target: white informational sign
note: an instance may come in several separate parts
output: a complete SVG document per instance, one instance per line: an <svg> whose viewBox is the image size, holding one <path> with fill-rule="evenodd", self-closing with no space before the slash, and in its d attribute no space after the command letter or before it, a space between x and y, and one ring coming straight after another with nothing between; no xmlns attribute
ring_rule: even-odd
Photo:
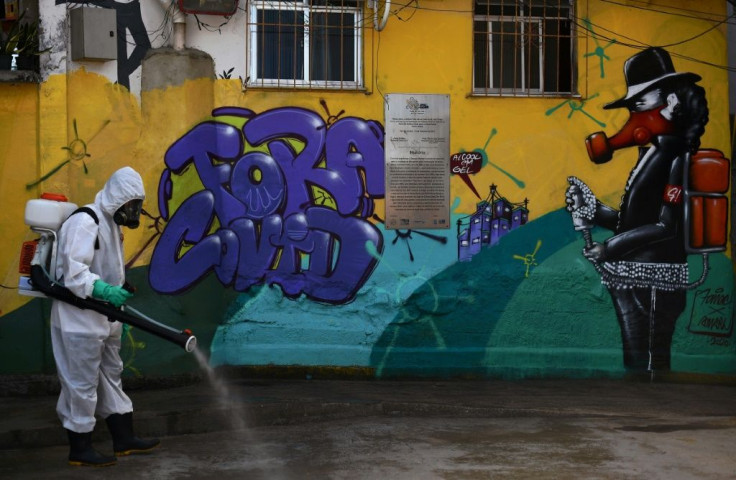
<svg viewBox="0 0 736 480"><path fill-rule="evenodd" d="M450 105L449 95L421 94L387 94L385 105L385 144L386 206L385 225L386 229L450 229L450 167L449 163Z"/></svg>

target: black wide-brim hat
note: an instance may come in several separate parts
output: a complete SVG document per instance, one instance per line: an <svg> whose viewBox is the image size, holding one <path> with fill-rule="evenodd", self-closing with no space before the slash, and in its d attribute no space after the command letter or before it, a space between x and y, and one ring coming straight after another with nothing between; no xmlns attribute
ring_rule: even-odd
<svg viewBox="0 0 736 480"><path fill-rule="evenodd" d="M625 62L624 71L627 87L627 92L626 96L604 106L604 110L628 106L635 99L654 88L665 84L676 83L694 83L702 79L699 75L687 72L676 73L669 53L664 49L657 47L650 47L632 56Z"/></svg>

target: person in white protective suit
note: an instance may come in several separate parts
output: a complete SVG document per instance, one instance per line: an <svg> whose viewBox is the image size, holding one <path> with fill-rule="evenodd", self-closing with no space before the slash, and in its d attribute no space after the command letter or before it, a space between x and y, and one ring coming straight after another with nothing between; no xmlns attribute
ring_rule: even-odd
<svg viewBox="0 0 736 480"><path fill-rule="evenodd" d="M158 439L142 440L133 433L132 402L123 390L121 378L123 363L120 356L122 324L90 309L82 309L54 299L51 315L52 344L61 390L57 405L57 413L68 434L70 448L69 465L113 465L118 458L101 454L93 448L91 439L97 416L105 419L113 440L113 451L117 456L146 452L159 445ZM92 203L74 213L63 224L58 235L56 278L68 289L81 298L93 297L119 307L133 295L123 287L125 280L122 234L122 226L138 228L145 193L141 176L129 166L115 171Z"/></svg>

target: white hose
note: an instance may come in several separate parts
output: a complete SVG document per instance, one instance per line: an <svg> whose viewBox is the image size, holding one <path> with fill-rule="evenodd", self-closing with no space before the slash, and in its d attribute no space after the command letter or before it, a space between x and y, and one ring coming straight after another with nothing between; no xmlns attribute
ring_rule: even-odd
<svg viewBox="0 0 736 480"><path fill-rule="evenodd" d="M380 25L378 21L378 0L374 0L373 6L374 10L374 29L377 31L381 31L385 28L388 18L390 12L391 0L385 0L384 10Z"/></svg>

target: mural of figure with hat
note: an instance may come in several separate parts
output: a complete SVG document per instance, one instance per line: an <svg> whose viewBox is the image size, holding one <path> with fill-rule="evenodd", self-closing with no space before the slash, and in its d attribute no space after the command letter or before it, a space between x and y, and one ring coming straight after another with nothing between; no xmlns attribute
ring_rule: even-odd
<svg viewBox="0 0 736 480"><path fill-rule="evenodd" d="M566 193L567 210L571 212L576 230L582 230L587 241L583 253L596 267L611 296L621 331L624 365L630 372L650 372L670 370L671 343L676 321L685 308L688 275L683 208L683 189L687 156L697 151L708 120L708 110L704 89L695 83L702 78L695 73L676 73L669 52L653 46L635 54L625 62L624 69L627 91L625 96L604 106L605 109L627 108L630 113L629 119L619 132L609 138L602 132L593 133L585 141L590 160L598 164L609 162L616 150L638 146L638 160L629 175L618 211L599 202L587 186L575 177L569 177L570 186ZM589 228L600 226L614 233L601 243L591 241Z"/></svg>

